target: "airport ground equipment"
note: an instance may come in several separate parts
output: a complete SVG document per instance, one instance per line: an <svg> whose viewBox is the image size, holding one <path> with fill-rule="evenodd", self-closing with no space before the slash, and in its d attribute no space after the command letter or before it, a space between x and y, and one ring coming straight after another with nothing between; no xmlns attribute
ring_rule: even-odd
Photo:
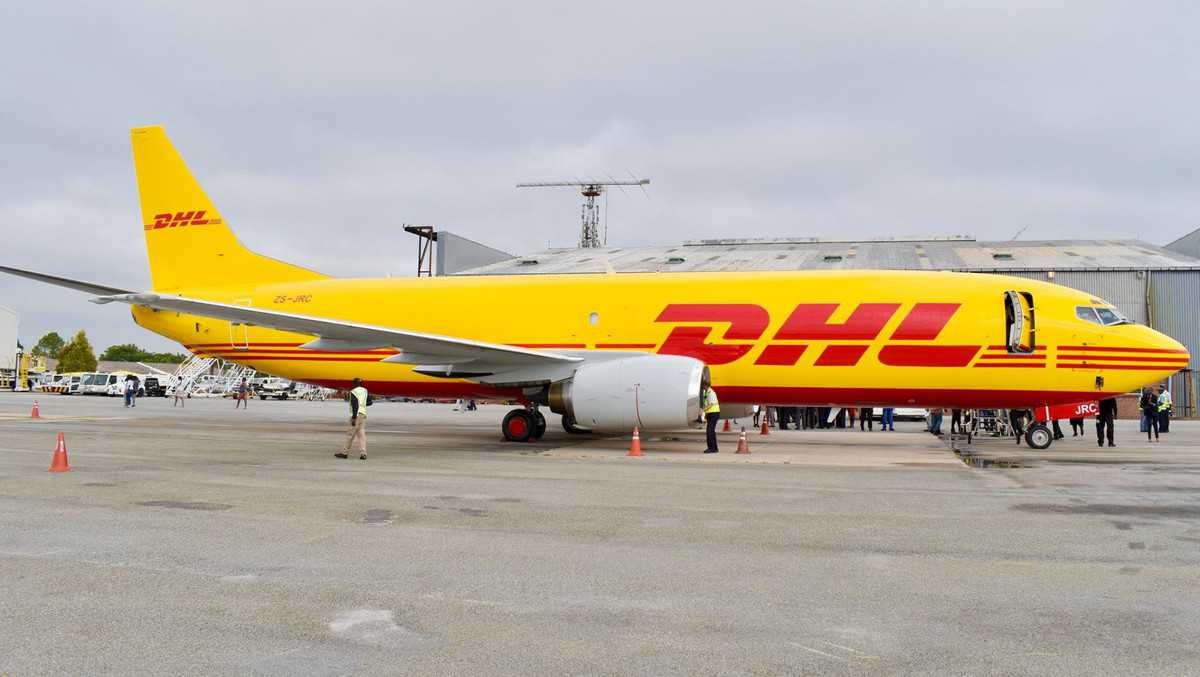
<svg viewBox="0 0 1200 677"><path fill-rule="evenodd" d="M167 378L165 386L168 392L177 392L186 396L191 394L195 387L197 380L201 375L208 374L212 367L218 360L218 358L200 355L193 355L179 365L174 373Z"/></svg>
<svg viewBox="0 0 1200 677"><path fill-rule="evenodd" d="M650 183L649 179L616 180L611 178L607 180L534 182L518 183L517 188L568 187L579 188L584 199L581 211L581 230L579 248L597 248L607 244L607 225L602 238L599 230L600 216L596 198L604 194L607 187L637 186L643 188Z"/></svg>

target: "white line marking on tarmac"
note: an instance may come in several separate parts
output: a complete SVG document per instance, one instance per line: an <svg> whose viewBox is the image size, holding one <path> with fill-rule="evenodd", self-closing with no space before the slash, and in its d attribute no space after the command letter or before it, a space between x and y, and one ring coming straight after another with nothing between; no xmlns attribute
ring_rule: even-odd
<svg viewBox="0 0 1200 677"><path fill-rule="evenodd" d="M825 640L821 639L817 639L817 641L836 648L855 654L864 659L877 659L879 656L869 655L856 649Z"/></svg>
<svg viewBox="0 0 1200 677"><path fill-rule="evenodd" d="M794 642L789 642L789 644L813 653L817 654L839 661L846 662L848 659L813 648Z"/></svg>
<svg viewBox="0 0 1200 677"><path fill-rule="evenodd" d="M371 430L368 432L375 433L402 434L416 434L416 431L398 430L392 430L380 429L378 430Z"/></svg>

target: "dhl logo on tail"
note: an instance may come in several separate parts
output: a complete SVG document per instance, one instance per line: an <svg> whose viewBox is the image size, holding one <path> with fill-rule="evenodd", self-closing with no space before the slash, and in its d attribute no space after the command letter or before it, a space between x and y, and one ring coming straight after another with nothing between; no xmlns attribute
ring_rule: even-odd
<svg viewBox="0 0 1200 677"><path fill-rule="evenodd" d="M194 211L154 214L154 223L143 225L146 231L172 227L203 225L215 225L223 223L220 218L204 219L207 210L192 210Z"/></svg>

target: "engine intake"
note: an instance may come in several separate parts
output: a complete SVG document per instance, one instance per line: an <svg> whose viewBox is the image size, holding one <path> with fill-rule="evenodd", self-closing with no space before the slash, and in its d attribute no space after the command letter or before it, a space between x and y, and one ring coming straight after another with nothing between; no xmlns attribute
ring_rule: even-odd
<svg viewBox="0 0 1200 677"><path fill-rule="evenodd" d="M551 384L548 396L550 409L554 412L571 418L577 427L599 432L627 432L636 426L642 429L667 429L693 426L700 413L701 383L708 380L708 367L694 358L669 355L644 355L588 364L577 369L571 378Z"/></svg>

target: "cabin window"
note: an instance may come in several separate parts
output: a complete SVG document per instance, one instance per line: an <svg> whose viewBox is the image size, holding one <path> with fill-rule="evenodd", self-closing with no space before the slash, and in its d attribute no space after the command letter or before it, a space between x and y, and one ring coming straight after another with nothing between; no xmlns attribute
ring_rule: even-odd
<svg viewBox="0 0 1200 677"><path fill-rule="evenodd" d="M1035 330L1035 316L1032 294L1027 292L1007 291L1004 296L1006 345L1008 353L1022 353L1026 354L1034 352L1036 343Z"/></svg>

